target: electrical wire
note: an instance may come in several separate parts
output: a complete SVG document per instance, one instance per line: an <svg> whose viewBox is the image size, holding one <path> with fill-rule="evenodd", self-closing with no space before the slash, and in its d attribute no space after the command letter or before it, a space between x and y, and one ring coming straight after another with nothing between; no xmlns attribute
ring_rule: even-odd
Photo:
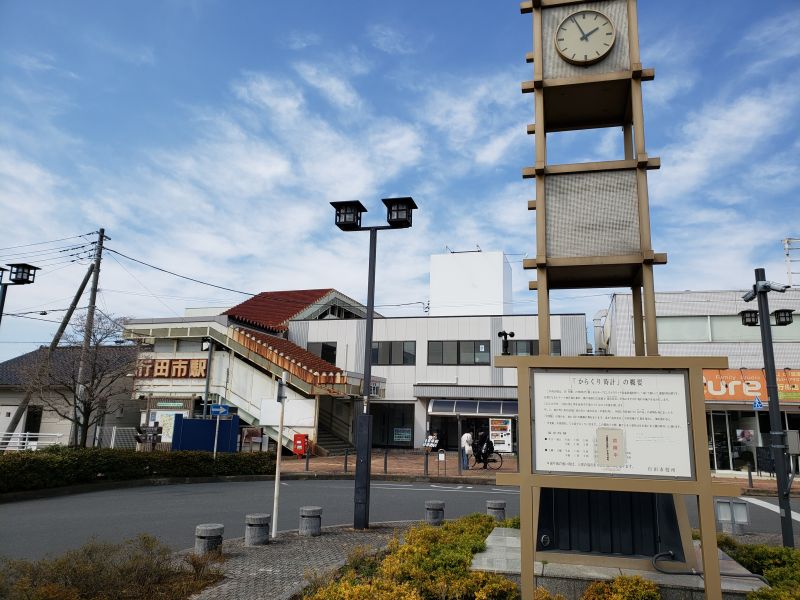
<svg viewBox="0 0 800 600"><path fill-rule="evenodd" d="M98 232L88 232L90 233L83 234L52 240L47 241L28 244L5 247L0 247L0 251L12 249L29 247L34 246L47 244L59 242L73 239L82 238L87 235L91 235Z"/></svg>
<svg viewBox="0 0 800 600"><path fill-rule="evenodd" d="M183 275L168 270L134 258L122 253L107 247L104 248L108 251L132 261L165 273L187 280L200 284L244 295L255 296L258 294L243 291L221 286Z"/></svg>
<svg viewBox="0 0 800 600"><path fill-rule="evenodd" d="M129 276L135 280L143 289L150 293L151 296L156 299L172 313L178 315L177 311L168 305L159 298L132 273L113 255L117 252L111 251L115 253L111 255L111 256Z"/></svg>

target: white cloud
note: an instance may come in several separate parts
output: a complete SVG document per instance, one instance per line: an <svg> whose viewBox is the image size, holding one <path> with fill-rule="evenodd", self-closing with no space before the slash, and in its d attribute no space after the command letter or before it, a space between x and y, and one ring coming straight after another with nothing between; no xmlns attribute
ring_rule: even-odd
<svg viewBox="0 0 800 600"><path fill-rule="evenodd" d="M406 36L397 30L385 24L372 24L367 29L367 35L370 42L374 47L388 54L399 55L405 55L412 54L416 52L414 45L408 40Z"/></svg>
<svg viewBox="0 0 800 600"><path fill-rule="evenodd" d="M748 72L759 71L776 62L800 56L800 10L795 10L761 21L748 31L736 47L733 53L750 57L755 56L748 66Z"/></svg>
<svg viewBox="0 0 800 600"><path fill-rule="evenodd" d="M19 53L10 55L9 61L19 68L30 73L54 73L62 77L73 79L78 79L78 76L73 72L68 70L62 69L57 66L55 57L47 53L27 54Z"/></svg>
<svg viewBox="0 0 800 600"><path fill-rule="evenodd" d="M326 69L319 68L308 63L297 63L294 68L307 84L317 89L335 106L340 109L357 110L362 107L362 101L358 94L348 81L332 74Z"/></svg>
<svg viewBox="0 0 800 600"><path fill-rule="evenodd" d="M285 41L288 47L293 50L301 50L310 47L319 45L321 43L322 39L320 35L312 32L292 31L288 35Z"/></svg>

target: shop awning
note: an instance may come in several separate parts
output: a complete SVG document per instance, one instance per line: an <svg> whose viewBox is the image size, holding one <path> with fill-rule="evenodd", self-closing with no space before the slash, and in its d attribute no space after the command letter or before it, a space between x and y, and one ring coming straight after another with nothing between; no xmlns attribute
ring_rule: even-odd
<svg viewBox="0 0 800 600"><path fill-rule="evenodd" d="M429 415L438 415L487 416L509 416L516 417L518 412L518 403L516 400L512 401L506 401L475 399L460 399L456 400L448 399L435 398L430 401L428 408Z"/></svg>

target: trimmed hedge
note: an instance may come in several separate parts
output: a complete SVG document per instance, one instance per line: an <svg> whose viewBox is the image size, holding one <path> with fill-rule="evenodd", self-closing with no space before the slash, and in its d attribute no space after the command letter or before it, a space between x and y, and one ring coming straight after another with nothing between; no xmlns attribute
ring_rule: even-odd
<svg viewBox="0 0 800 600"><path fill-rule="evenodd" d="M763 575L768 580L771 587L748 593L747 600L800 600L800 550L790 548L742 544L738 542L731 536L720 534L718 538L718 546L732 558L753 573Z"/></svg>
<svg viewBox="0 0 800 600"><path fill-rule="evenodd" d="M137 452L132 450L53 447L44 450L0 453L0 493L50 488L103 481L116 481L142 479L158 477L196 477L275 474L274 453L219 453L215 462L211 453L192 451L158 452Z"/></svg>

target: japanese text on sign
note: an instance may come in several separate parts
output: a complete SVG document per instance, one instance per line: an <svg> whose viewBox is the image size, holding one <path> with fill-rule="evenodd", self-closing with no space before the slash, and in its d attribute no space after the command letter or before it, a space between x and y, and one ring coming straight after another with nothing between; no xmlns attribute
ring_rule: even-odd
<svg viewBox="0 0 800 600"><path fill-rule="evenodd" d="M665 477L692 477L692 468L689 435L685 374L679 373L663 373L641 372L631 373L587 371L549 372L533 371L532 387L535 445L534 463L535 471L608 474Z"/></svg>
<svg viewBox="0 0 800 600"><path fill-rule="evenodd" d="M136 377L141 378L206 378L207 359L141 359L137 361Z"/></svg>

